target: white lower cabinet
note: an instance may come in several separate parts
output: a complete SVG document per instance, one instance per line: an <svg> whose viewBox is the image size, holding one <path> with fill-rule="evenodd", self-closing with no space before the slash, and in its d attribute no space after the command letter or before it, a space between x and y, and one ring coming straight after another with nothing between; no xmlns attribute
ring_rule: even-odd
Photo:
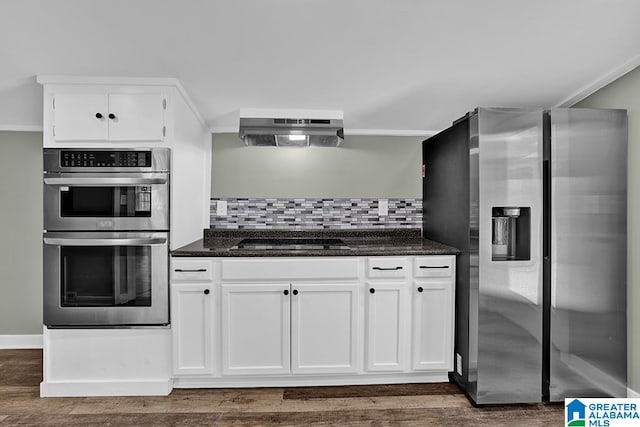
<svg viewBox="0 0 640 427"><path fill-rule="evenodd" d="M293 284L292 288L291 321L291 337L292 374L344 373L354 373L358 371L357 358L359 354L357 350L358 338L358 284Z"/></svg>
<svg viewBox="0 0 640 427"><path fill-rule="evenodd" d="M213 374L213 339L211 332L213 325L213 316L214 296L210 283L181 283L172 285L171 293L173 352L173 370L176 375L190 375Z"/></svg>
<svg viewBox="0 0 640 427"><path fill-rule="evenodd" d="M434 280L432 281L422 281L414 283L413 296L413 370L453 370L453 284L451 280Z"/></svg>
<svg viewBox="0 0 640 427"><path fill-rule="evenodd" d="M214 371L214 311L216 304L216 294L213 279L213 264L211 260L204 258L173 258L171 264L171 308L173 355L173 369L174 375L212 375Z"/></svg>
<svg viewBox="0 0 640 427"><path fill-rule="evenodd" d="M290 353L289 349L290 339L290 307L289 284L266 284L244 285L236 284L222 285L222 346L223 375L247 375L284 374L290 372Z"/></svg>
<svg viewBox="0 0 640 427"><path fill-rule="evenodd" d="M174 373L178 386L227 386L345 384L446 381L448 372L453 367L453 340L455 256L400 257L278 258L216 258L174 258L172 265L172 330L174 350Z"/></svg>
<svg viewBox="0 0 640 427"><path fill-rule="evenodd" d="M368 282L365 297L367 310L366 333L366 371L405 371L408 367L408 354L410 346L409 334L410 322L409 286L405 281L397 283L381 282Z"/></svg>
<svg viewBox="0 0 640 427"><path fill-rule="evenodd" d="M222 359L224 375L238 375L341 373L357 371L357 350L358 304L357 297L358 285L296 284L222 284Z"/></svg>

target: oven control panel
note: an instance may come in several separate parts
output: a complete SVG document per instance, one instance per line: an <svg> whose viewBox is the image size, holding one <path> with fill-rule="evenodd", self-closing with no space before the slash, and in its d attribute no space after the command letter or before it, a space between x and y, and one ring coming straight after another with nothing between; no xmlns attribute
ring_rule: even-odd
<svg viewBox="0 0 640 427"><path fill-rule="evenodd" d="M136 168L151 167L151 151L102 151L88 150L84 151L78 150L62 150L60 153L60 166L66 168L72 167L76 168L89 167L93 168L98 167L103 167L124 168L131 167Z"/></svg>

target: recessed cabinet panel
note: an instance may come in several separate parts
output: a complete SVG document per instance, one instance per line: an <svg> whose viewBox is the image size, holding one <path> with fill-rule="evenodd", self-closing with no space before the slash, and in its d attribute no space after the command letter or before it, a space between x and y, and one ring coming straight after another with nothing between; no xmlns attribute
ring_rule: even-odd
<svg viewBox="0 0 640 427"><path fill-rule="evenodd" d="M173 356L174 374L179 375L213 374L213 340L210 332L213 327L213 320L212 309L214 305L214 293L211 288L213 284L181 284L172 286L171 296L172 318Z"/></svg>
<svg viewBox="0 0 640 427"><path fill-rule="evenodd" d="M309 374L316 373L344 373L357 371L358 317L358 285L309 284L299 285L292 285L291 329L292 341L292 372Z"/></svg>
<svg viewBox="0 0 640 427"><path fill-rule="evenodd" d="M416 257L414 264L414 277L450 277L454 275L455 262L453 256L428 256L426 257Z"/></svg>
<svg viewBox="0 0 640 427"><path fill-rule="evenodd" d="M318 258L314 257L298 258L256 258L250 259L226 259L221 262L222 280L241 280L245 281L262 280L287 280L292 281L308 279L312 280L335 279L358 279L359 265L357 258Z"/></svg>
<svg viewBox="0 0 640 427"><path fill-rule="evenodd" d="M452 346L452 320L453 290L451 281L431 281L414 283L413 300L413 370L452 370L453 365Z"/></svg>
<svg viewBox="0 0 640 427"><path fill-rule="evenodd" d="M196 259L182 258L172 258L171 269L171 278L172 282L209 282L213 280L213 266L209 258L200 258Z"/></svg>
<svg viewBox="0 0 640 427"><path fill-rule="evenodd" d="M163 140L163 134L164 113L163 104L163 97L160 93L132 94L129 93L125 94L109 94L109 113L114 116L108 116L109 122L109 139L116 141L144 141Z"/></svg>
<svg viewBox="0 0 640 427"><path fill-rule="evenodd" d="M409 266L409 261L407 258L385 257L377 257L375 258L368 258L368 264L367 275L371 278L381 278L402 277L406 277L412 275Z"/></svg>
<svg viewBox="0 0 640 427"><path fill-rule="evenodd" d="M54 100L54 136L56 140L63 141L81 141L104 140L108 139L108 98L106 94L56 94Z"/></svg>
<svg viewBox="0 0 640 427"><path fill-rule="evenodd" d="M289 373L289 351L290 337L289 333L290 307L289 284L241 285L222 285L222 323L223 375L252 375Z"/></svg>
<svg viewBox="0 0 640 427"><path fill-rule="evenodd" d="M406 369L407 349L409 345L408 334L408 323L407 318L410 312L410 306L407 299L409 289L407 283L376 283L372 282L367 284L367 293L365 297L367 309L367 371L401 371Z"/></svg>

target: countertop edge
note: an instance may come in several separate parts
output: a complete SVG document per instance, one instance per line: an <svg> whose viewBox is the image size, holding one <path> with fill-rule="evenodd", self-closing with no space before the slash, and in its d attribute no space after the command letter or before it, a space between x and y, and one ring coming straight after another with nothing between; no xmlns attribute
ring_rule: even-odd
<svg viewBox="0 0 640 427"><path fill-rule="evenodd" d="M344 250L272 250L266 251L228 250L241 239L227 239L217 247L205 247L203 238L169 252L172 257L214 257L219 258L260 257L347 257L370 256L416 256L439 255L459 255L461 250L429 239L411 239L411 241L399 241L395 242L387 240L378 243L378 247L370 247L376 244L368 241L369 248L350 239L343 239L352 249Z"/></svg>

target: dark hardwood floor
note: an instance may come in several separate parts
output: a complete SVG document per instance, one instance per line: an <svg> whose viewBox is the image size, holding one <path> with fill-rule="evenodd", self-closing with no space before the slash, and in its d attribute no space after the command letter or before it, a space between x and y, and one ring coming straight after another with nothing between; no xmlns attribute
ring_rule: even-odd
<svg viewBox="0 0 640 427"><path fill-rule="evenodd" d="M178 425L223 426L255 425L260 426L284 425L291 426L394 426L398 425L421 426L554 426L563 424L564 410L563 405L515 405L474 408L455 386L448 384L428 384L328 387L227 389L176 389L168 397L131 397L39 398L39 386L42 376L42 354L40 350L0 350L0 426L28 425L33 426L170 426Z"/></svg>

